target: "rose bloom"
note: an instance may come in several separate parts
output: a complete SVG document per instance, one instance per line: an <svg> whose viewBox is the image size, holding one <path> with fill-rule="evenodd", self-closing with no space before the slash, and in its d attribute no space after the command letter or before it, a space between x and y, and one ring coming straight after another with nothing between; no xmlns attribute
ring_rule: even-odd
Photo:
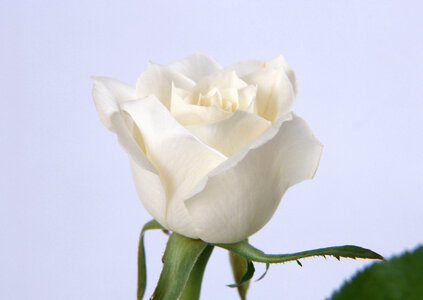
<svg viewBox="0 0 423 300"><path fill-rule="evenodd" d="M168 65L150 63L138 79L135 88L112 78L104 77L94 77L93 96L98 113L103 124L116 134L121 145L128 154L136 190L146 210L165 228L191 238L199 238L210 243L233 243L245 239L259 230L268 222L276 210L285 191L294 184L313 177L317 169L323 146L314 136L306 122L291 111L297 91L295 75L282 56L269 61L253 60L240 62L225 68L205 53L197 53L191 56Z"/></svg>

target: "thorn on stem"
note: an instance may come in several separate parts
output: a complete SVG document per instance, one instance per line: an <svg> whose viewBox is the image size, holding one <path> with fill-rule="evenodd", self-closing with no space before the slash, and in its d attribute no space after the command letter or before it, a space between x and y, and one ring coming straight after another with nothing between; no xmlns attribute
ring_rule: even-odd
<svg viewBox="0 0 423 300"><path fill-rule="evenodd" d="M301 267L303 267L300 261L298 260L296 260L297 264Z"/></svg>

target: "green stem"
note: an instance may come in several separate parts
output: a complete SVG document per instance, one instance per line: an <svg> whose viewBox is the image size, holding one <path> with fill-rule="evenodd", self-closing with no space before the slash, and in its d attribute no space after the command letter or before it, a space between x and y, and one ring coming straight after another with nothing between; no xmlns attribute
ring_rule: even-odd
<svg viewBox="0 0 423 300"><path fill-rule="evenodd" d="M200 299L201 286L205 268L210 257L213 249L213 245L208 245L204 250L199 257L190 274L190 276L179 300L196 300Z"/></svg>

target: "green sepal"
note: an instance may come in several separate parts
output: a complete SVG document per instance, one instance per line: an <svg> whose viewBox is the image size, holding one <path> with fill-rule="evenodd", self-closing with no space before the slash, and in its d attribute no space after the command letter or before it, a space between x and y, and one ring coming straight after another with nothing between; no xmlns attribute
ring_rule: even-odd
<svg viewBox="0 0 423 300"><path fill-rule="evenodd" d="M190 275L201 255L205 251L212 251L207 249L212 246L200 240L191 239L175 233L172 233L169 238L163 258L163 268L156 288L152 297L155 300L172 300L179 299L187 285ZM183 293L187 295L185 299L195 300L199 297L195 298L190 291ZM201 284L201 279L196 283ZM206 262L202 263L205 267ZM198 289L198 296L199 294L199 287Z"/></svg>
<svg viewBox="0 0 423 300"><path fill-rule="evenodd" d="M339 291L335 292L331 298L333 300L346 300L361 299L365 300L369 299L373 300L384 299L407 299L414 300L423 299L423 247L421 246L412 252L406 252L399 256L390 259L384 262L374 264L360 272L344 285Z"/></svg>
<svg viewBox="0 0 423 300"><path fill-rule="evenodd" d="M236 287L240 287L249 282L250 280L253 276L255 271L254 265L251 260L250 262L248 259L247 264L247 268L245 272L238 283L226 285L229 287L235 288Z"/></svg>
<svg viewBox="0 0 423 300"><path fill-rule="evenodd" d="M188 280L181 296L179 300L192 300L200 298L201 286L205 268L209 259L214 248L212 245L208 245L201 254L197 260L191 272Z"/></svg>
<svg viewBox="0 0 423 300"><path fill-rule="evenodd" d="M234 280L238 285L237 287L238 293L241 299L245 300L248 290L250 282L248 281L241 285L240 284L248 271L248 260L247 260L243 257L237 254L230 251L228 251L229 255L230 262Z"/></svg>
<svg viewBox="0 0 423 300"><path fill-rule="evenodd" d="M341 256L346 258L383 259L382 256L368 249L349 245L345 246L331 247L312 250L289 254L266 254L249 244L248 241L245 240L240 242L232 244L216 244L216 246L226 249L252 261L266 263L282 263L308 257L317 256L327 256L325 255L333 256L339 260Z"/></svg>
<svg viewBox="0 0 423 300"><path fill-rule="evenodd" d="M140 234L138 252L138 274L137 295L137 299L142 300L145 292L146 284L146 265L145 258L144 237L144 233L149 230L159 229L164 230L166 229L160 225L156 220L151 220L143 226Z"/></svg>
<svg viewBox="0 0 423 300"><path fill-rule="evenodd" d="M255 281L257 282L261 280L267 275L270 265L269 263L266 263L266 267L265 272Z"/></svg>

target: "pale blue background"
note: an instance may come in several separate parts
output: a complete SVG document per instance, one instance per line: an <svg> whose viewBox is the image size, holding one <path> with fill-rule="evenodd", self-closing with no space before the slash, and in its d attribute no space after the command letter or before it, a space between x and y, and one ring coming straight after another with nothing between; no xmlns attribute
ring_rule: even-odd
<svg viewBox="0 0 423 300"><path fill-rule="evenodd" d="M90 75L108 75L133 84L148 60L164 63L179 59L200 49L212 55L224 65L248 58L272 58L282 53L297 73L299 90L295 111L307 120L326 147L315 179L296 186L287 193L272 221L261 231L251 238L251 242L267 252L291 252L333 245L354 244L368 247L388 257L423 242L422 165L423 23L421 6L415 1L135 1L3 1L0 5L0 83L0 149L1 153L0 194L0 299L135 299L137 242L141 226L150 219L137 198L130 174L126 156L113 136L100 124L92 102ZM250 299L325 299L348 277L372 262L316 258L303 260L303 269L295 263L272 266L267 277L251 286ZM235 290L225 287L232 279L225 251L215 250L206 272L202 299L237 299ZM146 236L149 280L147 295L151 294L159 274L166 237L159 232L152 232ZM258 277L264 267L257 264Z"/></svg>

